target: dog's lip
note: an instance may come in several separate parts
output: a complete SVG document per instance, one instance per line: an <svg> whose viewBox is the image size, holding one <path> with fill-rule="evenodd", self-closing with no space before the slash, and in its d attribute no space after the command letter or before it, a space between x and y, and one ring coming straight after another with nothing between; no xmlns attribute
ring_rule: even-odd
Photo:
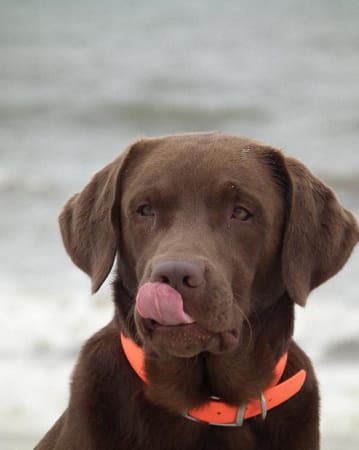
<svg viewBox="0 0 359 450"><path fill-rule="evenodd" d="M150 335L155 331L159 329L167 329L174 330L179 329L184 330L182 329L186 328L197 325L197 322L194 322L186 324L186 323L174 325L164 325L152 319L151 319L140 317L141 328L145 333L146 335Z"/></svg>
<svg viewBox="0 0 359 450"><path fill-rule="evenodd" d="M238 345L240 337L240 328L231 328L221 331L213 331L196 322L188 324L170 325L163 325L158 323L151 319L146 319L138 316L136 322L141 335L144 342L151 343L167 342L169 347L180 347L187 342L191 347L191 342L196 346L200 342L206 346L210 342L218 341L216 352L221 352L226 349L229 350L234 348Z"/></svg>
<svg viewBox="0 0 359 450"><path fill-rule="evenodd" d="M165 325L158 322L152 319L145 318L139 315L140 314L135 314L136 319L135 321L138 327L143 334L147 336L151 336L154 332L158 330L162 330L183 331L187 329L197 328L211 335L219 335L225 333L230 334L237 339L239 335L239 328L235 327L222 330L212 330L196 321L189 323L184 323L173 325Z"/></svg>

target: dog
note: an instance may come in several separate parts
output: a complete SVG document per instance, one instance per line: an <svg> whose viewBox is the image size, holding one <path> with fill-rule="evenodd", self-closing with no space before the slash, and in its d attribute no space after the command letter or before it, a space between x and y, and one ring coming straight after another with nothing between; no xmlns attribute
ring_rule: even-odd
<svg viewBox="0 0 359 450"><path fill-rule="evenodd" d="M305 306L309 292L340 271L359 239L359 228L354 216L341 206L333 191L317 178L300 162L267 145L247 138L219 133L194 133L138 140L131 145L116 159L96 174L83 190L68 201L59 218L64 245L73 262L91 278L93 292L97 291L106 279L116 258L116 274L113 282L114 316L111 322L85 343L73 373L68 408L35 448L41 450L316 450L320 445L318 385L310 359L292 339L295 305Z"/></svg>

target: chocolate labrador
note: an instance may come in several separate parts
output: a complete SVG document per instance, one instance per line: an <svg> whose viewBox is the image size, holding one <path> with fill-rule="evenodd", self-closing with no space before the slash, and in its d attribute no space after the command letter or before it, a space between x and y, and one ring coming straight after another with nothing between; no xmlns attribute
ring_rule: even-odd
<svg viewBox="0 0 359 450"><path fill-rule="evenodd" d="M98 290L108 275L116 257L116 274L113 284L114 318L107 326L90 338L84 346L73 374L68 408L37 446L37 450L312 450L319 449L318 386L310 360L292 339L295 303L304 307L309 292L340 271L359 238L359 229L354 216L340 205L334 193L297 160L285 156L278 150L250 139L217 133L180 135L141 140L129 146L123 154L95 175L85 188L69 200L60 216L60 226L65 247L73 262L91 277L93 293Z"/></svg>

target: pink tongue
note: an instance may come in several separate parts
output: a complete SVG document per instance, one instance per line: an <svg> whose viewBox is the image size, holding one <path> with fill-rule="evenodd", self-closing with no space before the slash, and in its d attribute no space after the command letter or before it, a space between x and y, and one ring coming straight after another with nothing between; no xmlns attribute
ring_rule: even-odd
<svg viewBox="0 0 359 450"><path fill-rule="evenodd" d="M152 319L162 325L170 325L189 324L195 321L183 311L183 301L181 295L175 290L167 284L155 282L157 283L146 283L139 289L136 300L136 308L138 313L144 318Z"/></svg>

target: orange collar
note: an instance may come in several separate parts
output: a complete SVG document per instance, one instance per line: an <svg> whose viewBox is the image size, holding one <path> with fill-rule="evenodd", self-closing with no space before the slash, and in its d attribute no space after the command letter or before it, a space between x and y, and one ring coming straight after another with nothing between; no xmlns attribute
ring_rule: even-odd
<svg viewBox="0 0 359 450"><path fill-rule="evenodd" d="M207 403L200 407L191 409L183 413L183 416L196 422L200 422L218 426L231 427L237 427L242 425L244 420L260 415L265 419L267 411L287 401L300 391L306 379L306 371L302 369L286 380L280 383L279 382L284 372L286 366L288 354L286 352L278 362L274 370L274 378L268 387L264 390L259 399L250 400L247 404L239 406L233 406L220 401L217 397L211 397ZM121 333L120 338L124 352L130 364L133 369L143 382L147 383L144 367L144 354L142 349L132 340Z"/></svg>

